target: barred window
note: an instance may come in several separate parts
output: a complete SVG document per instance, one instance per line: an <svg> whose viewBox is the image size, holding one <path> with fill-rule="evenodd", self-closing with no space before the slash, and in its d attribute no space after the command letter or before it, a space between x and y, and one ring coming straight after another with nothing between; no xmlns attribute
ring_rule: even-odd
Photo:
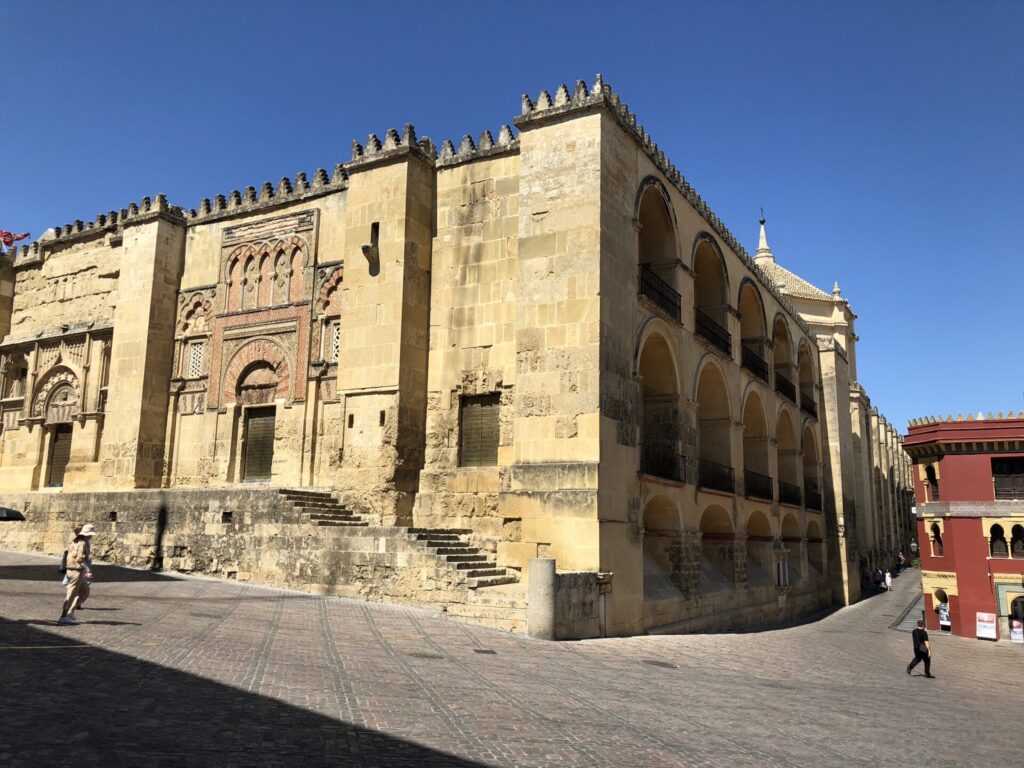
<svg viewBox="0 0 1024 768"><path fill-rule="evenodd" d="M189 344L188 353L188 359L187 378L195 378L203 375L204 355L205 346L203 342Z"/></svg>
<svg viewBox="0 0 1024 768"><path fill-rule="evenodd" d="M337 362L339 356L340 340L340 322L335 322L331 324L329 332L330 345L328 351L328 360L331 362Z"/></svg>
<svg viewBox="0 0 1024 768"><path fill-rule="evenodd" d="M460 405L460 453L459 462L460 466L489 466L497 464L499 436L499 394L489 394L480 396L463 396Z"/></svg>

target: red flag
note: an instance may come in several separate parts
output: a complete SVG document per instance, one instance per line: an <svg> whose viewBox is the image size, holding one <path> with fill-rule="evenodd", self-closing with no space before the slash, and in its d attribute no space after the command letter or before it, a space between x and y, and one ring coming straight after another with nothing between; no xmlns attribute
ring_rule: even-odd
<svg viewBox="0 0 1024 768"><path fill-rule="evenodd" d="M11 247L14 243L14 242L22 240L30 236L28 232L15 235L14 233L0 229L0 242L6 247Z"/></svg>

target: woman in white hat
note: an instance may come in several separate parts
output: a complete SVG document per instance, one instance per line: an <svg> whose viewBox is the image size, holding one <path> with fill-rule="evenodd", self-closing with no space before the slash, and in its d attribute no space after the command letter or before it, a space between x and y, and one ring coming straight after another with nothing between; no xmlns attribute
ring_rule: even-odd
<svg viewBox="0 0 1024 768"><path fill-rule="evenodd" d="M89 587L88 582L91 577L91 539L95 534L95 529L90 523L83 526L75 526L76 536L69 546L67 552L67 579L66 596L58 623L62 625L77 623L73 612L89 595Z"/></svg>

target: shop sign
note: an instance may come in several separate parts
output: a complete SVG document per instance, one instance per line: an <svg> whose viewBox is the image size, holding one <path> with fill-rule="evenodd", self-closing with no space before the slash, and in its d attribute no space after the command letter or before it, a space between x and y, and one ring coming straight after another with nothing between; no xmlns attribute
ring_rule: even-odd
<svg viewBox="0 0 1024 768"><path fill-rule="evenodd" d="M951 626L951 623L949 611L949 606L947 602L939 603L938 612L939 623L941 627L947 627Z"/></svg>
<svg viewBox="0 0 1024 768"><path fill-rule="evenodd" d="M976 637L979 639L997 640L996 619L995 613L982 612L977 612L976 617Z"/></svg>
<svg viewBox="0 0 1024 768"><path fill-rule="evenodd" d="M1019 620L1014 620L1011 622L1010 635L1010 639L1012 643L1024 644L1024 623Z"/></svg>

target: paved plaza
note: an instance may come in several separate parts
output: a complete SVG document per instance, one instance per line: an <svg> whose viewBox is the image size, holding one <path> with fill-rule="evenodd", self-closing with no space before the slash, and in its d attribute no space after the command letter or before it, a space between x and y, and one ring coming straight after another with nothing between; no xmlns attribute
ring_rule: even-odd
<svg viewBox="0 0 1024 768"><path fill-rule="evenodd" d="M97 566L94 593L77 627L56 626L62 591L54 558L0 552L0 766L247 766L252 765L487 766L992 766L1021 765L1019 716L1024 649L945 636L935 639L934 680L904 674L912 649L907 627L919 592L916 570L896 580L894 591L800 626L767 632L626 638L555 644L458 624L430 611L309 595L241 583Z"/></svg>

